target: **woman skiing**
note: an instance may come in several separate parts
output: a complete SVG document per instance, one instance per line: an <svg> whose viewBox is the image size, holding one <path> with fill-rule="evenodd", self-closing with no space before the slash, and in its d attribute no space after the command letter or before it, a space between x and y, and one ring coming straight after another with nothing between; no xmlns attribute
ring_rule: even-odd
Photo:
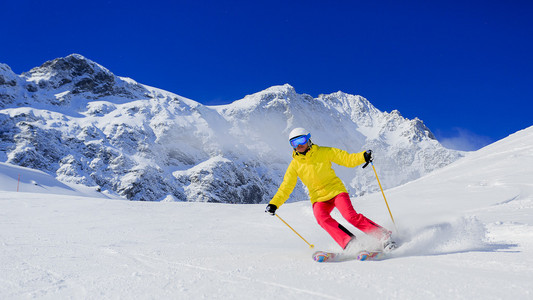
<svg viewBox="0 0 533 300"><path fill-rule="evenodd" d="M294 150L292 156L293 158L287 169L280 187L266 208L267 213L274 215L276 210L288 199L296 184L298 177L307 186L313 207L313 212L319 225L328 232L331 236L344 250L350 241L355 238L353 234L331 217L332 208L337 208L343 217L351 224L362 231L380 240L385 251L389 251L397 247L391 238L391 232L375 223L363 215L356 212L353 207L350 198L342 181L336 175L331 166L331 162L348 167L354 167L372 160L372 150L351 154L343 150L331 147L323 147L313 144L310 139L311 134L303 128L294 128L289 135L289 141Z"/></svg>

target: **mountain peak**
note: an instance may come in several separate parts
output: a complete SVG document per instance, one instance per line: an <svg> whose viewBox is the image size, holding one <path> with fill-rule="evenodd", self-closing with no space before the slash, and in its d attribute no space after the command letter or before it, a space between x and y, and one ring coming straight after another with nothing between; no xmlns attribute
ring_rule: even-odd
<svg viewBox="0 0 533 300"><path fill-rule="evenodd" d="M243 108L254 109L259 106L268 105L275 99L286 99L290 96L294 96L297 95L295 88L288 84L273 86L259 92L249 95L245 96L243 99L237 100L230 104L224 107L224 109L234 109L238 107Z"/></svg>
<svg viewBox="0 0 533 300"><path fill-rule="evenodd" d="M66 78L73 78L97 74L101 74L100 77L112 77L114 76L109 70L79 54L71 54L69 56L48 61L39 67L33 68L28 72L22 74L37 82L43 79L51 80L55 78L65 79Z"/></svg>
<svg viewBox="0 0 533 300"><path fill-rule="evenodd" d="M296 91L292 85L288 84L283 84L285 85L280 85L272 86L262 91L247 96L247 98L259 98L264 101L265 100L268 102L276 98L280 98L283 99L288 97L289 96L293 95L297 95Z"/></svg>
<svg viewBox="0 0 533 300"><path fill-rule="evenodd" d="M97 98L113 95L130 98L141 95L147 90L135 82L122 79L116 76L106 68L95 62L79 54L72 54L65 57L59 58L46 62L40 66L32 69L28 72L21 74L25 79L34 85L30 90L34 92L38 90L49 90L55 93L67 91L72 95L86 93L93 94L92 98Z"/></svg>
<svg viewBox="0 0 533 300"><path fill-rule="evenodd" d="M283 85L279 85L270 87L266 89L259 93L274 93L289 94L296 93L294 87L289 84L285 84Z"/></svg>

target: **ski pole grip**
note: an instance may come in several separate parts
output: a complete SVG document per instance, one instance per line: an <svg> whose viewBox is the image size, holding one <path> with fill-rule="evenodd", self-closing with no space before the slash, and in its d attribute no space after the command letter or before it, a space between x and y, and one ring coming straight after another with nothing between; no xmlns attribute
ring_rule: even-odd
<svg viewBox="0 0 533 300"><path fill-rule="evenodd" d="M363 168L363 169L367 167L370 162L371 161L369 161L365 163L362 168Z"/></svg>

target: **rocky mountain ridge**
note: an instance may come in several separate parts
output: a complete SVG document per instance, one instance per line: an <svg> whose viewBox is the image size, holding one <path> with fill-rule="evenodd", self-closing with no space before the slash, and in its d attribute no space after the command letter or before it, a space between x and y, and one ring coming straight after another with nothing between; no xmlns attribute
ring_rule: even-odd
<svg viewBox="0 0 533 300"><path fill-rule="evenodd" d="M420 177L461 157L463 153L442 147L420 119L405 119L398 111L381 112L365 98L340 92L314 97L304 94L298 94L291 85L275 86L226 105L208 106L166 91L140 84L131 79L117 76L98 64L80 55L75 54L51 61L20 75L15 75L7 65L0 63L0 161L37 169L54 175L61 181L79 183L135 200L165 200L237 203L266 203L276 191L291 157L291 149L287 141L288 132L294 127L305 127L311 131L313 142L319 145L337 147L353 153L373 148L383 186L392 187ZM367 169L335 167L337 174L342 178L351 194L358 195L378 190L374 174ZM299 183L289 201L307 200L305 188Z"/></svg>

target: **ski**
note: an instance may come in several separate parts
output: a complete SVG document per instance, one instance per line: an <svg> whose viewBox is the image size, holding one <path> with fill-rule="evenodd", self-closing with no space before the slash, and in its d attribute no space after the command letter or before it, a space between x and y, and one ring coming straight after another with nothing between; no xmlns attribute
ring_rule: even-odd
<svg viewBox="0 0 533 300"><path fill-rule="evenodd" d="M337 262L351 260L368 261L373 260L371 261L379 260L383 259L385 255L382 251L361 251L354 256L352 255L348 255L340 253L329 252L325 251L315 251L312 256L313 260L320 263L327 262Z"/></svg>
<svg viewBox="0 0 533 300"><path fill-rule="evenodd" d="M383 259L385 254L383 252L379 251L367 252L369 251L362 251L357 255L356 259L361 261L372 260L379 260Z"/></svg>
<svg viewBox="0 0 533 300"><path fill-rule="evenodd" d="M316 251L312 256L313 260L317 262L322 262L333 261L338 254L330 252L320 251Z"/></svg>

